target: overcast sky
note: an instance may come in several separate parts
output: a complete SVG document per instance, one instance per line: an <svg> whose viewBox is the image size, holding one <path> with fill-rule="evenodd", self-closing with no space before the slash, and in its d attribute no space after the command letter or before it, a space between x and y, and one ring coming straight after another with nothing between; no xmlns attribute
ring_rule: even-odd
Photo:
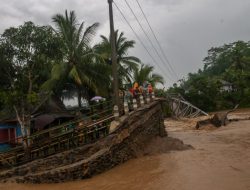
<svg viewBox="0 0 250 190"><path fill-rule="evenodd" d="M190 72L194 72L203 67L202 59L207 55L207 50L214 46L218 46L238 40L250 41L250 0L139 0L144 11L156 34L171 65L181 79ZM101 24L96 37L94 41L98 41L100 34L109 35L108 8L107 0L0 0L0 34L8 27L21 25L25 21L32 21L37 24L42 25L52 24L51 17L57 13L64 13L65 9L71 10L75 10L79 21L85 21L87 25L97 21ZM175 76L170 75L166 65L163 65L154 50L146 39L136 21L126 5L124 0L115 0L130 22L151 53L157 61L157 64L154 63L130 29L114 6L114 12L115 28L125 32L126 37L137 42L136 47L129 53L140 58L144 63L156 66L156 71L164 76L166 81L165 86L168 86L177 80ZM141 22L146 31L150 32L135 0L127 0L131 5ZM153 41L152 35L150 35Z"/></svg>

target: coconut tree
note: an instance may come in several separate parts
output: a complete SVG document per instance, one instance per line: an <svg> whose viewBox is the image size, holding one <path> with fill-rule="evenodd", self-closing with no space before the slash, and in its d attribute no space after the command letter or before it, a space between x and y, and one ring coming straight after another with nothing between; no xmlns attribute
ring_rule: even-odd
<svg viewBox="0 0 250 190"><path fill-rule="evenodd" d="M135 44L135 41L131 40L127 40L127 39L122 31L119 35L118 29L116 32L115 30L115 40L117 57L119 81L120 85L124 82L131 82L131 78L132 78L131 74L133 70L137 69L139 62L140 64L140 59L134 56L130 56L128 53L129 49L133 48ZM102 35L101 36L101 43L95 46L96 52L104 59L106 63L111 64L111 37L108 38Z"/></svg>
<svg viewBox="0 0 250 190"><path fill-rule="evenodd" d="M44 89L52 89L61 92L64 87L66 82L72 85L77 89L78 97L78 103L81 107L81 98L85 89L89 90L90 89L95 92L98 92L99 88L97 87L103 87L103 84L108 82L109 78L106 74L106 70L108 72L107 66L98 61L98 56L94 52L91 46L92 39L95 36L96 30L99 25L98 23L95 23L90 26L86 27L84 32L84 22L78 23L74 10L68 14L67 9L64 15L59 14L55 15L52 19L56 26L55 30L56 34L60 37L61 41L61 49L64 55L59 62L54 64L51 74L51 79L47 81L44 85Z"/></svg>
<svg viewBox="0 0 250 190"><path fill-rule="evenodd" d="M164 84L164 78L160 75L156 73L153 73L154 68L153 66L141 64L140 68L135 69L133 73L133 77L134 81L138 82L139 84L143 84L144 81L147 81L151 83L151 85L155 87L156 84L161 83L159 84Z"/></svg>

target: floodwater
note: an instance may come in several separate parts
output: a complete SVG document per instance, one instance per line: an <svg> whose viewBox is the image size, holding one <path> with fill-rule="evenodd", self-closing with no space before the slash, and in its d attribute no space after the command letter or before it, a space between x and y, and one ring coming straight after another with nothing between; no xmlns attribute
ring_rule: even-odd
<svg viewBox="0 0 250 190"><path fill-rule="evenodd" d="M66 189L75 190L250 190L250 120L246 121L232 122L228 126L213 130L205 129L207 130L196 131L180 122L166 121L170 123L167 128L170 136L178 138L184 141L184 143L193 145L194 149L182 151L176 151L143 157L131 160L104 173L96 176L90 179L72 182L57 184L41 184L37 185L27 184L0 184L0 190L6 190L62 190Z"/></svg>

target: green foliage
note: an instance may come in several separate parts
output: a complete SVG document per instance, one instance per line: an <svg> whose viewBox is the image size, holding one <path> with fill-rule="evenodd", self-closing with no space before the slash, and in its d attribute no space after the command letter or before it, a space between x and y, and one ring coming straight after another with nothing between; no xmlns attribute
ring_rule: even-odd
<svg viewBox="0 0 250 190"><path fill-rule="evenodd" d="M120 86L124 83L132 83L131 78L132 80L132 72L138 68L138 64L140 64L140 59L134 56L129 56L128 53L129 49L134 48L135 42L136 41L131 40L127 40L127 39L122 31L119 35L119 33L117 30L115 33L116 50L117 56L118 69L118 74ZM108 38L102 35L101 34L101 39L102 39L101 43L97 44L95 47L96 51L107 64L111 64L111 37Z"/></svg>
<svg viewBox="0 0 250 190"><path fill-rule="evenodd" d="M22 112L27 114L31 111L33 107L38 101L37 95L40 91L40 87L49 76L54 60L61 57L59 49L60 40L56 36L50 26L37 26L31 22L25 22L24 24L18 27L12 27L4 31L0 38L0 58L1 82L0 90L1 92L2 109L8 107L8 109L15 107L19 110L23 110Z"/></svg>
<svg viewBox="0 0 250 190"><path fill-rule="evenodd" d="M151 83L153 87L155 87L157 83L164 84L164 80L162 76L158 74L154 73L153 72L154 68L153 66L141 64L140 68L136 68L133 73L133 80L139 83L139 84L143 84L144 81L147 81Z"/></svg>
<svg viewBox="0 0 250 190"><path fill-rule="evenodd" d="M164 89L155 89L154 92L156 97L166 97L167 93Z"/></svg>
<svg viewBox="0 0 250 190"><path fill-rule="evenodd" d="M228 109L233 107L237 104L240 104L241 107L250 105L249 91L250 89L250 42L237 41L233 43L224 45L224 46L215 48L211 48L208 52L208 56L204 60L204 68L197 73L193 74L189 73L187 80L181 80L179 86L176 85L168 90L170 92L177 92L179 93L195 105L207 111L211 111L223 109Z"/></svg>
<svg viewBox="0 0 250 190"><path fill-rule="evenodd" d="M79 107L80 105L80 100L83 94L88 94L92 92L100 94L105 93L110 85L109 70L107 65L103 64L100 60L100 56L96 54L94 50L91 46L92 38L94 37L99 24L95 23L88 27L86 27L84 32L84 22L79 24L76 17L74 11L70 11L69 15L66 9L65 15L58 14L53 17L53 20L56 26L55 30L58 38L61 40L62 44L60 51L64 55L62 60L57 61L57 63L53 65L51 72L51 77L44 83L43 88L50 91L53 90L57 94L62 95L62 92L69 91L73 89L77 90L79 101Z"/></svg>
<svg viewBox="0 0 250 190"><path fill-rule="evenodd" d="M169 103L168 105L165 101L162 105L163 112L163 116L166 117L164 118L171 117L172 112L169 106Z"/></svg>
<svg viewBox="0 0 250 190"><path fill-rule="evenodd" d="M66 10L64 14L56 14L52 19L54 23L55 27L47 26L38 26L31 22L26 22L21 26L7 28L0 37L0 110L13 110L14 106L21 115L29 115L42 101L42 94L50 94L52 93L60 98L69 98L77 94L79 100L83 97L88 99L96 94L107 97L112 95L112 87L111 52L110 37L101 36L102 41L98 44L91 45L99 24L95 23L89 26L85 27L84 22L78 22L75 12ZM135 42L126 38L123 32L115 32L118 67L118 73L120 85L124 83L132 83L136 76L142 83L145 79L155 85L158 83L163 83L163 79L160 75L153 73L153 66L142 65L139 69L140 59L129 55L129 50L135 46Z"/></svg>
<svg viewBox="0 0 250 190"><path fill-rule="evenodd" d="M34 92L32 92L28 94L27 97L27 102L30 104L36 104L37 103L39 99L38 98L38 94Z"/></svg>

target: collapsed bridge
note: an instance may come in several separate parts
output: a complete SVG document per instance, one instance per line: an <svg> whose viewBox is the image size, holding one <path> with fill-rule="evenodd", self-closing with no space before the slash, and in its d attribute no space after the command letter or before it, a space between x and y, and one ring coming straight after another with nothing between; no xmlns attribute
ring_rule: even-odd
<svg viewBox="0 0 250 190"><path fill-rule="evenodd" d="M170 96L168 94L167 98L155 98L153 93L152 96L145 97L141 96L139 100L134 100L132 107L125 103L123 108L124 114L119 116L119 113L113 113L112 104L108 106L102 106L104 110L98 113L98 118L90 122L88 119L96 118L97 113L84 118L65 123L40 132L30 136L29 139L33 145L27 149L20 145L6 152L0 153L0 170L4 168L0 174L0 181L4 182L11 178L15 178L16 182L24 182L39 183L44 182L48 183L53 182L58 182L85 178L102 172L136 156L135 150L139 148L143 148L143 143L150 141L153 137L166 135L164 124L163 106L167 103L171 108L173 116L178 117L195 117L199 115L207 115L206 113L186 101L182 97Z"/></svg>
<svg viewBox="0 0 250 190"><path fill-rule="evenodd" d="M153 100L151 97L150 101L145 102L143 101L139 102L137 109L132 110L114 121L114 116L112 115L106 118L107 123L106 128L103 132L94 130L93 126L88 126L89 130L85 137L83 131L78 132L68 131L68 135L64 136L59 142L61 147L64 148L62 140L63 139L67 142L69 142L63 151L58 152L42 157L47 152L52 152L56 150L53 145L53 143L45 144L40 147L40 150L32 149L35 157L37 156L34 151L38 151L38 156L41 154L41 157L31 160L27 163L19 164L15 167L4 170L0 173L0 181L3 182L13 179L17 182L22 183L26 182L35 183L52 183L86 178L102 172L128 160L136 157L138 149L143 149L145 145L145 142L149 142L153 138L157 136L162 136L166 135L164 124L164 119L162 111L162 103L166 99L157 99ZM92 138L93 134L98 135L99 133L99 138L85 144L81 144L79 140L82 136L87 138ZM12 151L12 155L4 158L10 162L15 160L19 155ZM110 129L111 124L118 123L115 128Z"/></svg>
<svg viewBox="0 0 250 190"><path fill-rule="evenodd" d="M192 118L204 115L207 116L208 114L195 106L189 102L184 99L180 94L167 94L166 98L168 103L173 117L179 118L181 117Z"/></svg>

